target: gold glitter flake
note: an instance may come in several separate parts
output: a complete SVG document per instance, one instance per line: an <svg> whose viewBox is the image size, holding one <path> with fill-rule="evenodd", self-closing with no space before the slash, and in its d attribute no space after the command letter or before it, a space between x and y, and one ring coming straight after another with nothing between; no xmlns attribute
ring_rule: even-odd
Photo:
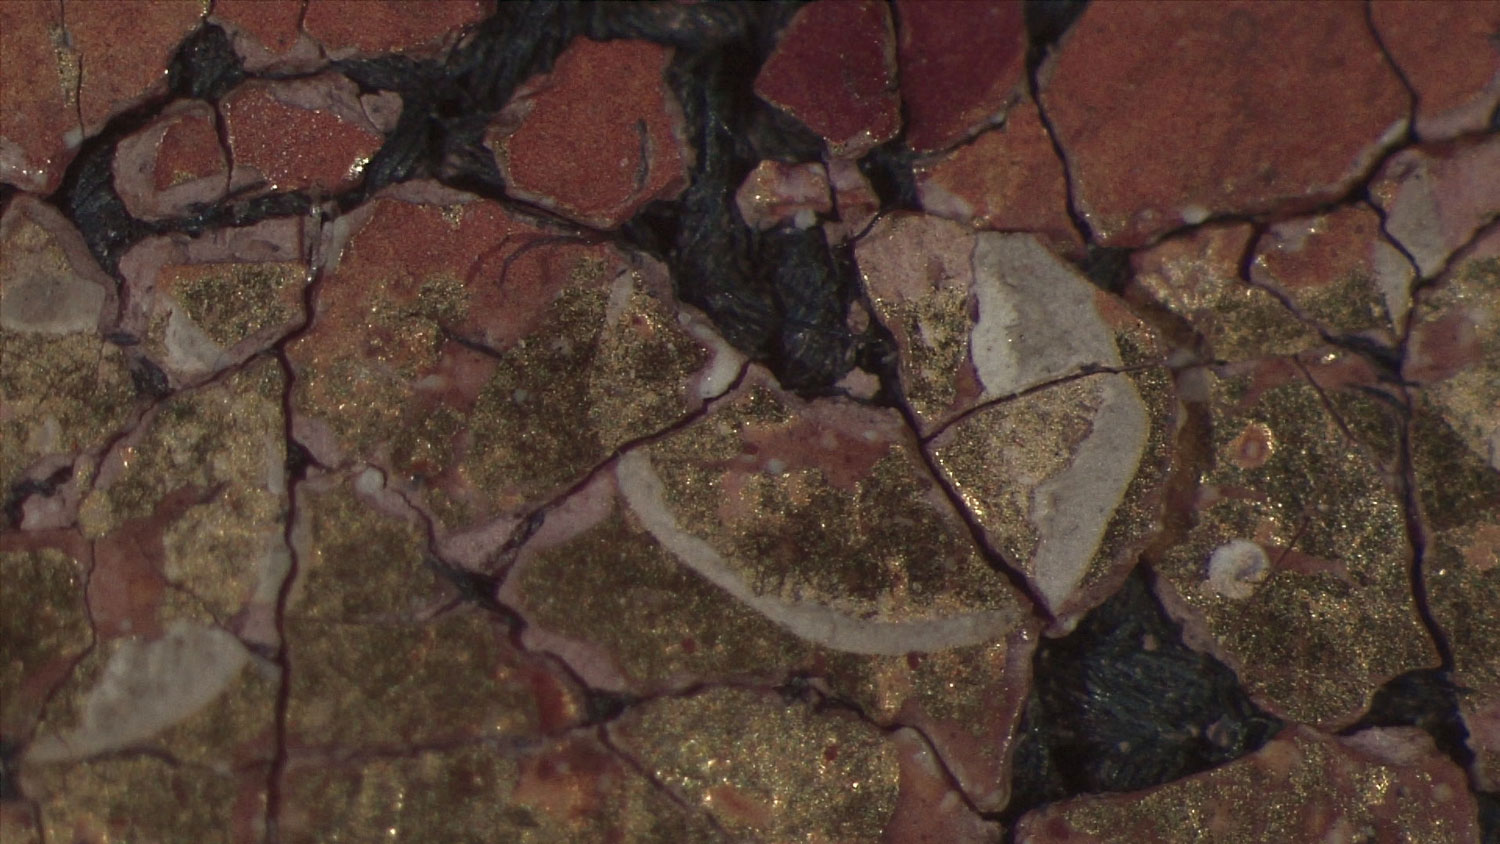
<svg viewBox="0 0 1500 844"><path fill-rule="evenodd" d="M1437 412L1430 402L1419 402L1413 421L1412 442L1419 497L1428 534L1424 572L1431 608L1454 648L1455 680L1464 687L1500 696L1500 610L1493 597L1500 593L1500 473L1466 447L1464 440Z"/></svg>
<svg viewBox="0 0 1500 844"><path fill-rule="evenodd" d="M850 613L905 619L978 608L1014 608L1014 596L981 559L964 527L950 511L912 445L891 434L896 424L883 413L840 404L826 406L830 411L852 414L848 432L805 416L769 389L756 385L718 409L709 418L649 447L652 462L665 483L667 500L685 530L705 540L736 567L755 592L788 600L816 600ZM778 465L776 448L803 449L805 458L824 465Z"/></svg>
<svg viewBox="0 0 1500 844"><path fill-rule="evenodd" d="M181 577L214 592L245 594L256 570L247 558L225 561L213 557L221 549L252 555L265 545L256 538L274 530L284 508L284 426L282 416L282 375L274 361L259 361L222 383L173 396L149 420L143 436L124 446L117 456L120 472L111 483L91 493L84 501L79 518L86 532L95 538L110 532L127 519L147 517L168 494L191 486L203 492L214 514L199 514L203 528L219 533L180 538L172 566ZM227 572L226 565L251 579L229 586L216 584Z"/></svg>
<svg viewBox="0 0 1500 844"><path fill-rule="evenodd" d="M84 652L92 638L85 610L80 564L57 550L0 553L0 631L0 640L6 647L0 663L0 727L9 735L27 735L51 684L45 683L48 672L66 666L68 660Z"/></svg>
<svg viewBox="0 0 1500 844"><path fill-rule="evenodd" d="M1331 726L1342 723L1364 708L1373 690L1392 675L1435 663L1433 647L1415 612L1407 581L1410 554L1399 497L1364 452L1335 425L1313 387L1299 379L1252 395L1252 375L1216 380L1213 393L1215 455L1233 455L1245 430L1263 427L1280 446L1262 460L1219 460L1203 480L1219 497L1207 506L1185 541L1169 550L1159 570L1187 601L1203 613L1216 640L1240 665L1241 680L1277 713L1301 721ZM1215 550L1237 540L1259 543L1273 565L1270 574L1244 599L1229 598L1207 587L1208 562Z"/></svg>
<svg viewBox="0 0 1500 844"><path fill-rule="evenodd" d="M959 371L965 364L969 349L970 313L970 292L962 288L944 288L919 301L891 301L876 299L874 305L883 322L900 336L906 338L905 354L900 359L900 370L907 400L919 418L928 423L938 420L957 400Z"/></svg>
<svg viewBox="0 0 1500 844"><path fill-rule="evenodd" d="M287 622L288 645L295 666L288 710L288 729L298 743L350 747L394 747L459 739L515 740L538 731L538 717L524 678L507 666L502 640L505 632L491 619L475 610L459 610L425 622L409 620L370 621L316 620L294 617ZM370 566L395 565L396 561L370 559Z"/></svg>
<svg viewBox="0 0 1500 844"><path fill-rule="evenodd" d="M336 841L443 842L450 844L485 844L496 841L537 842L608 841L710 842L718 839L703 817L685 811L599 745L582 739L529 754L513 754L491 745L368 760L355 764L295 764L289 769L283 796L282 826L291 842Z"/></svg>
<svg viewBox="0 0 1500 844"><path fill-rule="evenodd" d="M168 267L161 272L159 285L180 302L188 315L216 344L227 347L269 328L288 324L296 318L301 308L300 295L306 272L304 265L293 263L274 264L206 264Z"/></svg>
<svg viewBox="0 0 1500 844"><path fill-rule="evenodd" d="M252 771L242 776L222 769L180 765L148 755L98 760L61 769L30 772L24 781L25 792L38 798L47 840L77 842L152 841L191 841L206 844L226 844L239 839L234 835L235 815L240 812L263 813L263 794L258 784L264 782L264 772Z"/></svg>
<svg viewBox="0 0 1500 844"><path fill-rule="evenodd" d="M898 783L897 749L880 734L852 718L835 713L816 714L802 704L787 705L778 696L733 689L715 689L695 696L659 700L635 710L611 730L619 743L651 769L658 779L713 815L733 836L787 841L816 829L833 840L876 841L894 809Z"/></svg>
<svg viewBox="0 0 1500 844"><path fill-rule="evenodd" d="M87 334L48 335L5 332L0 335L0 403L7 409L0 417L0 484L8 490L34 461L53 454L70 454L101 445L105 438L125 425L135 404L136 394L121 350Z"/></svg>

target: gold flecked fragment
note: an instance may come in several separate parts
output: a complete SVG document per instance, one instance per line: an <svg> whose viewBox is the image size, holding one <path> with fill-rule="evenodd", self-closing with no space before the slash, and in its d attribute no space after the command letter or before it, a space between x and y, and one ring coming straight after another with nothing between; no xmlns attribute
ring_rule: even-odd
<svg viewBox="0 0 1500 844"><path fill-rule="evenodd" d="M1333 726L1346 723L1363 710L1374 690L1395 674L1436 664L1434 648L1417 615L1409 587L1410 549L1399 495L1358 442L1349 439L1326 409L1320 394L1289 365L1267 365L1213 377L1211 392L1214 464L1204 476L1197 523L1182 542L1168 549L1158 571L1198 614L1251 693L1275 713L1306 723ZM1262 549L1267 566L1243 570L1241 586L1224 586L1229 559L1251 546ZM1252 448L1253 459L1246 459L1246 431L1279 445L1268 453Z"/></svg>
<svg viewBox="0 0 1500 844"><path fill-rule="evenodd" d="M818 713L801 703L788 704L776 695L721 687L687 697L662 699L643 706L609 729L613 738L688 803L708 810L732 836L785 841L807 830L818 830L836 840L876 840L893 812L898 785L897 748L878 732L851 717L832 712Z"/></svg>
<svg viewBox="0 0 1500 844"><path fill-rule="evenodd" d="M0 728L8 735L27 735L52 685L62 678L71 661L84 652L93 636L85 613L81 565L55 548L35 551L9 551L0 553L0 641L5 642L5 655L0 661Z"/></svg>

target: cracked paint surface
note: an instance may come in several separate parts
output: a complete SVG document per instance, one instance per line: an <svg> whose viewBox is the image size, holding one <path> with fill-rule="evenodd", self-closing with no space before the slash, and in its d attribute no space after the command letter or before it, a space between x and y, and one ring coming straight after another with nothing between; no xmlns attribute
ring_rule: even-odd
<svg viewBox="0 0 1500 844"><path fill-rule="evenodd" d="M498 4L484 0L13 0L0 5L0 744L0 837L7 841L1039 841L1490 840L1500 829L1500 111L1500 15L1491 4L1018 3Z"/></svg>

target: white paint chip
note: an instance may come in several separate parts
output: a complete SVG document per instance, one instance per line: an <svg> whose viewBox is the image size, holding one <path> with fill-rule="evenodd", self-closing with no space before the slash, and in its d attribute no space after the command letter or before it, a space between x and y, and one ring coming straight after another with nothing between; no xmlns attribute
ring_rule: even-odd
<svg viewBox="0 0 1500 844"><path fill-rule="evenodd" d="M85 694L78 726L61 734L44 734L34 742L26 757L33 762L65 761L93 756L143 742L203 709L224 693L250 657L240 641L223 629L189 622L175 622L159 640L130 639L121 643L106 664L96 685Z"/></svg>
<svg viewBox="0 0 1500 844"><path fill-rule="evenodd" d="M621 457L616 470L619 489L642 525L677 559L751 609L807 641L849 653L898 656L913 652L933 652L996 641L1008 635L1016 620L1011 612L985 611L946 614L933 618L896 622L850 616L820 603L786 600L756 593L745 579L706 541L681 529L666 502L664 485L646 454L637 449Z"/></svg>
<svg viewBox="0 0 1500 844"><path fill-rule="evenodd" d="M1208 562L1207 578L1203 585L1204 590L1235 600L1243 600L1253 595L1257 586L1268 577L1270 570L1270 561L1264 550L1256 543L1243 539L1235 539L1220 546L1213 551Z"/></svg>
<svg viewBox="0 0 1500 844"><path fill-rule="evenodd" d="M1094 306L1095 288L1030 235L980 233L972 258L979 317L971 335L971 355L987 398L1009 394L1079 371L1085 365L1119 366L1120 359L1112 337Z"/></svg>

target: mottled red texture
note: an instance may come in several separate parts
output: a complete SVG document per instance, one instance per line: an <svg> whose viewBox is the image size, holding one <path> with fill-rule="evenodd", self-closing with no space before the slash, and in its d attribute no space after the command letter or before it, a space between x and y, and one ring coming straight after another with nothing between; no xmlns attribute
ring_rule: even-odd
<svg viewBox="0 0 1500 844"><path fill-rule="evenodd" d="M686 160L679 137L680 114L661 77L671 57L670 49L640 41L598 42L579 37L560 56L551 75L533 81L491 129L487 139L511 193L534 201L573 219L599 227L618 226L649 201L674 197L687 185Z"/></svg>
<svg viewBox="0 0 1500 844"><path fill-rule="evenodd" d="M272 53L284 53L296 43L300 33L300 24L305 4L302 0L217 0L213 8L213 17L233 25L255 39L261 47Z"/></svg>
<svg viewBox="0 0 1500 844"><path fill-rule="evenodd" d="M1412 2L1408 0L1377 0L1371 4L1372 19L1380 38L1418 95L1417 131L1425 141L1483 129L1492 111L1500 101L1500 46L1495 37L1500 31L1500 2Z"/></svg>
<svg viewBox="0 0 1500 844"><path fill-rule="evenodd" d="M1379 216L1367 205L1350 205L1314 218L1291 220L1272 227L1258 242L1256 260L1251 268L1251 279L1294 291L1330 286L1351 275L1371 276L1374 272L1372 246L1380 239Z"/></svg>
<svg viewBox="0 0 1500 844"><path fill-rule="evenodd" d="M0 54L3 58L3 70L0 74L0 181L33 191L46 192L55 188L71 155L64 133L78 128L78 113L71 107L74 93L64 77L60 5L54 0L16 0L0 3Z"/></svg>
<svg viewBox="0 0 1500 844"><path fill-rule="evenodd" d="M1042 99L1069 159L1076 201L1101 242L1113 246L1139 246L1180 225L1214 214L1306 210L1343 194L1365 173L1407 114L1407 95L1367 28L1362 5L1335 3L1307 4L1292 16L1284 5L1235 2L1164 2L1090 5L1067 37Z"/></svg>
<svg viewBox="0 0 1500 844"><path fill-rule="evenodd" d="M223 109L236 168L255 168L274 189L334 191L357 183L361 166L378 150L383 139L371 130L330 111L310 109L288 104L278 98L275 84L251 82L242 86L226 99Z"/></svg>
<svg viewBox="0 0 1500 844"><path fill-rule="evenodd" d="M213 107L200 101L183 101L169 106L158 119L117 143L113 163L115 187L131 214L146 219L157 219L185 212L194 203L208 203L222 197L228 186L228 164L217 132Z"/></svg>
<svg viewBox="0 0 1500 844"><path fill-rule="evenodd" d="M1065 174L1034 105L1027 100L1010 109L1004 126L985 133L942 158L918 168L918 188L923 205L929 212L979 227L1000 230L1034 231L1043 235L1054 249L1065 254L1081 252L1083 244L1068 215Z"/></svg>
<svg viewBox="0 0 1500 844"><path fill-rule="evenodd" d="M107 119L128 108L151 93L165 90L167 66L182 40L201 22L205 6L198 0L113 0L109 2L67 2L64 12L68 34L82 62L79 107L86 132L95 133Z"/></svg>
<svg viewBox="0 0 1500 844"><path fill-rule="evenodd" d="M908 118L906 141L914 150L925 151L949 148L1003 112L1023 85L1027 36L1019 0L897 0L900 23L900 87Z"/></svg>
<svg viewBox="0 0 1500 844"><path fill-rule="evenodd" d="M896 91L893 36L889 10L884 3L867 0L823 0L800 9L782 33L779 43L756 79L755 93L790 114L826 140L838 155L856 156L896 135L900 127L900 103Z"/></svg>
<svg viewBox="0 0 1500 844"><path fill-rule="evenodd" d="M184 180L212 175L221 172L225 167L225 162L211 114L191 113L174 120L167 126L160 143L153 184L160 191Z"/></svg>
<svg viewBox="0 0 1500 844"><path fill-rule="evenodd" d="M488 5L480 0L310 0L303 22L304 29L332 53L406 51L430 46L458 28L481 20L488 12Z"/></svg>

